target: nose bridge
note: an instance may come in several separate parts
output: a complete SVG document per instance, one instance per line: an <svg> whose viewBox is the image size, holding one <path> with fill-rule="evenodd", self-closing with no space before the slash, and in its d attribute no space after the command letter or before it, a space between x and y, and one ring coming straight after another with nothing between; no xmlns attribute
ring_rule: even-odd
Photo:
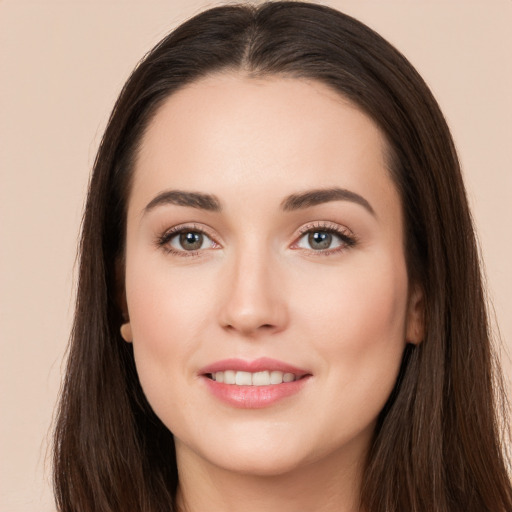
<svg viewBox="0 0 512 512"><path fill-rule="evenodd" d="M233 253L228 264L225 297L220 317L221 322L224 327L247 335L263 330L277 331L283 329L287 320L285 299L279 286L278 278L279 274L279 265L268 244L252 239L240 244Z"/></svg>

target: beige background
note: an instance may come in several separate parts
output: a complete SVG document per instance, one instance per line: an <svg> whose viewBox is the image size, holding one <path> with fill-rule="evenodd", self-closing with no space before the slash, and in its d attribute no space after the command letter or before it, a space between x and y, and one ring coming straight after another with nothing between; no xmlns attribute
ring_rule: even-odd
<svg viewBox="0 0 512 512"><path fill-rule="evenodd" d="M190 15L219 2L193 1L48 1L0 0L0 251L0 329L1 424L0 429L0 511L5 512L53 511L46 457L48 433L62 372L62 363L72 316L75 248L88 176L107 117L119 90L136 61L169 30ZM504 341L512 346L512 234L512 44L512 0L382 1L330 1L324 2L357 17L379 31L407 55L433 89L450 124L460 153L486 264L489 284Z"/></svg>

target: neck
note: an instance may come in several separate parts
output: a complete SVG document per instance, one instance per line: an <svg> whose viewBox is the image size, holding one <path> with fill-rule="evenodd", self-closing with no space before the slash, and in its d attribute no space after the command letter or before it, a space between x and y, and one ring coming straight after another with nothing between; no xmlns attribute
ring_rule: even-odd
<svg viewBox="0 0 512 512"><path fill-rule="evenodd" d="M180 483L177 495L178 512L203 512L210 509L219 512L300 512L313 510L317 512L360 512L358 503L362 470L359 458L345 457L344 463L340 464L340 454L335 454L326 459L308 464L279 475L255 475L227 470L211 464L185 448L178 458L179 479Z"/></svg>

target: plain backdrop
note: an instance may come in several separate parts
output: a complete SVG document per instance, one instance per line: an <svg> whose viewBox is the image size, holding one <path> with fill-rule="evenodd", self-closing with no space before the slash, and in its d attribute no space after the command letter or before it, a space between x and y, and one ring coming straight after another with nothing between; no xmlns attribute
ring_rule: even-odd
<svg viewBox="0 0 512 512"><path fill-rule="evenodd" d="M52 418L60 384L73 309L76 244L89 174L102 133L116 97L135 63L160 39L176 25L205 8L220 3L201 0L77 1L48 1L0 0L0 307L0 373L1 385L0 450L0 511L5 512L45 512L54 510L47 450ZM445 113L459 151L485 262L489 288L505 345L512 345L512 149L512 0L378 1L331 0L323 2L361 19L397 46L413 63L431 87ZM509 377L512 373L507 358L503 358Z"/></svg>

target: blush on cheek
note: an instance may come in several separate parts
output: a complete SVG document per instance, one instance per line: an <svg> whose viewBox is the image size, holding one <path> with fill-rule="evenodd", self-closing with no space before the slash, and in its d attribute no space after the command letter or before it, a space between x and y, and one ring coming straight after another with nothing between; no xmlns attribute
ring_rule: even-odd
<svg viewBox="0 0 512 512"><path fill-rule="evenodd" d="M395 382L405 346L405 320L407 305L407 281L404 272L385 272L381 268L381 272L366 273L367 278L361 280L361 274L353 279L347 275L344 284L344 294L333 293L325 303L331 304L324 314L327 322L333 323L333 318L339 318L336 322L337 334L324 337L332 360L342 367L345 374L344 381L348 387L354 382L358 382L367 388L367 395L373 395L378 391L381 401L386 399Z"/></svg>

